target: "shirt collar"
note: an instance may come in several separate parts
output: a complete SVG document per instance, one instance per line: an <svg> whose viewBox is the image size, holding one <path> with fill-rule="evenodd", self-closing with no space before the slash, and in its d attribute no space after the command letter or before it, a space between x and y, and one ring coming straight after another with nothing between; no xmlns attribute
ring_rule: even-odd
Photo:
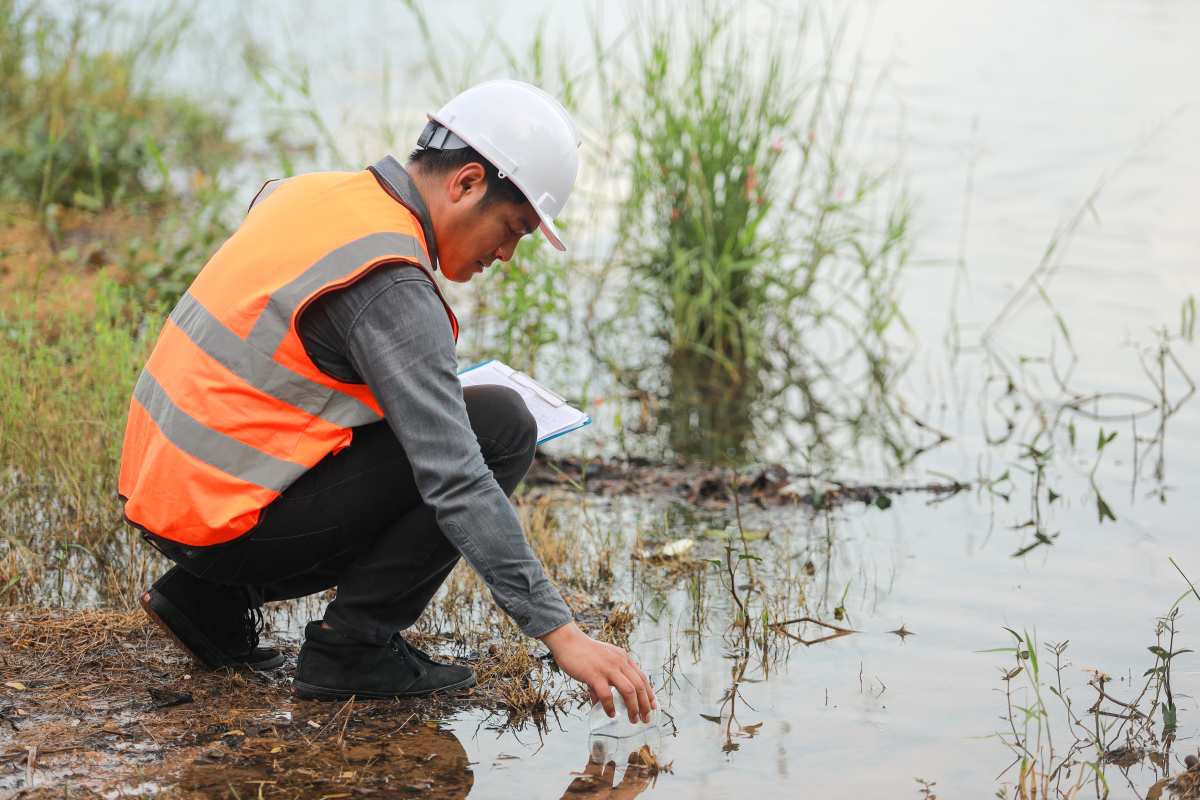
<svg viewBox="0 0 1200 800"><path fill-rule="evenodd" d="M368 168L376 177L387 192L396 200L416 216L421 225L432 265L434 270L438 269L438 254L432 221L427 207L410 175L394 156L388 155Z"/></svg>

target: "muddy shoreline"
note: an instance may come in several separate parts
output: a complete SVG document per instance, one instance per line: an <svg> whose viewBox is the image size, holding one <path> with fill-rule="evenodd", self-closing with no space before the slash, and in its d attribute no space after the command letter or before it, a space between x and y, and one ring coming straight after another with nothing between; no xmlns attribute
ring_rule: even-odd
<svg viewBox="0 0 1200 800"><path fill-rule="evenodd" d="M582 706L582 692L559 674L539 644L499 634L487 641L479 632L415 633L419 644L474 666L481 677L478 688L422 700L327 703L295 699L289 686L298 646L287 639L271 639L287 656L284 666L269 672L200 670L137 610L59 609L23 606L0 610L0 662L5 678L0 687L0 798L155 796L178 797L410 797L463 797L475 780L464 749L444 721L466 710L485 714L487 728L552 733L557 715ZM766 508L793 506L821 509L853 502L887 508L891 495L914 492L947 497L970 487L962 483L866 486L823 480L773 465L751 469L701 468L639 460L591 461L538 457L525 483L529 495L553 504L562 498L627 496L685 504L699 510L728 511L737 503ZM627 609L606 598L565 591L581 625L603 638L625 644L635 621ZM563 772L571 796L609 789L612 773ZM621 778L627 784L655 780L655 769L629 768Z"/></svg>
<svg viewBox="0 0 1200 800"><path fill-rule="evenodd" d="M475 665L481 679L478 688L428 698L387 701L318 702L294 699L290 686L297 650L295 643L273 640L287 655L284 666L267 672L243 670L204 671L182 654L140 611L11 609L0 615L0 663L6 680L0 686L0 798L155 796L164 797L465 797L475 780L465 749L444 723L451 716L468 709L487 712L487 727L502 730L517 725L537 736L555 724L555 716L579 702L577 690L551 678L552 664L522 642L517 652L498 642L490 651L458 660ZM549 681L559 684L559 691L525 708L512 708L512 684ZM593 776L564 774L574 793L588 789ZM425 647L448 644L422 636ZM633 772L652 779L652 769Z"/></svg>

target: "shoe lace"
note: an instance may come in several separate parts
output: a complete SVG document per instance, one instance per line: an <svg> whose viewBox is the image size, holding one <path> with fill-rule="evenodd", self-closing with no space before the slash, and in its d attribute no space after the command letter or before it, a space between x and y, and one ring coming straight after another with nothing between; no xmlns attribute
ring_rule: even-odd
<svg viewBox="0 0 1200 800"><path fill-rule="evenodd" d="M413 671L415 675L419 677L424 671L415 655L419 653L423 656L423 653L408 642L398 631L391 636L388 643L393 653L403 658Z"/></svg>
<svg viewBox="0 0 1200 800"><path fill-rule="evenodd" d="M245 641L247 654L252 654L259 645L261 636L265 626L265 621L260 605L254 602L255 597L249 597L250 604L243 613L241 618L242 628L242 635Z"/></svg>

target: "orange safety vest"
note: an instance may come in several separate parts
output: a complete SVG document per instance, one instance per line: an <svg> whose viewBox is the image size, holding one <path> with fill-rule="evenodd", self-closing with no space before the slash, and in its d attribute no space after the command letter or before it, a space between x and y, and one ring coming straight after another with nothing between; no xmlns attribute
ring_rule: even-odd
<svg viewBox="0 0 1200 800"><path fill-rule="evenodd" d="M260 512L300 476L330 454L351 445L352 428L383 419L381 406L366 385L342 382L322 372L307 355L297 329L298 316L318 295L350 284L383 262L408 262L428 272L436 268L424 230L432 230L411 179L391 156L367 171L310 173L264 186L239 229L206 264L170 315L133 391L124 442L118 486L129 522L165 538L196 547L234 540L258 523ZM456 340L459 325L447 302L442 298Z"/></svg>

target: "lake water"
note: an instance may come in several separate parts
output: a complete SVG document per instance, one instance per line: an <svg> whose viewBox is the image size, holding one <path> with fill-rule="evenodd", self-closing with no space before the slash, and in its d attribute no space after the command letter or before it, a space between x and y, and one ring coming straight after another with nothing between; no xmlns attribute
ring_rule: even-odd
<svg viewBox="0 0 1200 800"><path fill-rule="evenodd" d="M916 797L922 777L943 797L989 796L1016 781L1008 751L992 735L1006 726L1000 669L1011 667L1012 655L979 651L1013 644L1003 626L1036 632L1041 642L1071 640L1064 680L1076 690L1079 710L1091 702L1084 665L1113 674L1115 697L1131 695L1126 678L1153 666L1154 620L1188 587L1167 558L1199 577L1200 401L1185 402L1167 422L1162 480L1152 475L1156 451L1134 439L1153 435L1158 417L1129 418L1158 394L1139 359L1162 328L1178 335L1183 301L1200 293L1200 149L1200 5L1188 1L910 2L851 3L850 50L860 49L869 73L883 76L856 146L864 159L896 160L917 203L912 258L900 305L914 333L904 344L915 357L896 392L912 413L953 437L898 476L871 462L854 467L861 477L923 482L947 475L970 481L1010 473L1007 502L981 489L933 505L925 495L904 495L890 509L850 508L825 515L771 512L749 524L773 532L754 548L778 568L815 561L806 596L825 619L840 603L859 634L794 651L767 672L750 667L736 721L752 728L730 749L720 719L732 663L721 635L731 604L714 591L707 636L686 634L691 602L684 584L656 592L628 572L618 585L643 613L632 647L643 665L656 670L682 641L668 708L680 729L671 751L675 771L644 790L645 797ZM191 44L170 71L172 80L191 87L222 85L241 34L249 31L277 64L293 53L312 70L313 96L351 156L390 149L361 123L380 113L411 126L437 101L430 82L419 78L382 110L378 75L386 55L397 81L414 63L420 42L395 3L268 3L243 11L241 3L206 3ZM587 761L585 716L544 735L493 735L470 715L451 724L474 766L473 797L558 796ZM1047 304L1034 293L1004 313L1057 234L1103 181L1089 211L1057 254L1046 292L1064 322L1077 358L1068 382L1075 392L1106 396L1086 406L1101 422L1076 414L1077 447L1069 447L1065 424L1038 445L1055 447L1044 476L1061 499L1040 509L1044 531L1057 539L1016 559L1012 553L1031 543L1032 467L1021 446L1038 430L1037 400L1052 415L1060 395L1045 357L1067 370L1067 341ZM428 9L435 30L458 32L446 50L453 61L488 37L520 47L531 20L549 12L548 30L585 48L587 14L576 4L459 2ZM1192 740L1200 729L1196 656L1181 655L1172 672L1182 738ZM597 509L626 531L653 525L662 510L634 500L612 500ZM1178 647L1200 647L1192 631L1200 601L1184 599ZM1197 343L1175 340L1171 352L1194 379L1200 372ZM609 446L599 426L560 445L576 453ZM630 15L628 5L604 4L603 32L617 36ZM1163 383L1170 403L1187 396L1188 381L1172 366ZM1099 429L1118 432L1093 473ZM1139 796L1111 766L1112 797ZM1021 377L1015 395L1004 395L999 364ZM258 123L254 107L241 106L237 119L248 132ZM979 346L981 333L1004 311L986 354ZM696 535L714 523L677 524L673 536ZM1096 487L1117 519L1098 522ZM1015 429L1007 443L988 444L1008 419ZM774 16L759 7L753 25L770 25ZM1144 792L1151 780L1134 770L1134 783ZM906 639L887 632L903 625L916 634ZM1197 744L1179 741L1179 759Z"/></svg>

